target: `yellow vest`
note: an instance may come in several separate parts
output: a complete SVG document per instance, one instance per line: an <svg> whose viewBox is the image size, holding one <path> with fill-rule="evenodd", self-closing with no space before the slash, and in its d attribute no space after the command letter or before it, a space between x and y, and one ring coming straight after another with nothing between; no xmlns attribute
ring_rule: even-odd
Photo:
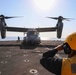
<svg viewBox="0 0 76 75"><path fill-rule="evenodd" d="M62 65L61 75L76 75L76 55L70 58L63 58Z"/></svg>

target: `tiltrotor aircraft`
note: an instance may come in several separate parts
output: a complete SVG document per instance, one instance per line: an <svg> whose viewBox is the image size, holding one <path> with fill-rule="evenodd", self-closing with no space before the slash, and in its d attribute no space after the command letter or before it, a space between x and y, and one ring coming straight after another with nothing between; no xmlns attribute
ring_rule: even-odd
<svg viewBox="0 0 76 75"><path fill-rule="evenodd" d="M53 19L58 20L58 21L55 27L41 28L27 28L13 27L8 27L5 21L5 19L16 18L14 15L14 17L10 17L2 15L0 15L0 27L1 37L2 39L6 38L6 31L20 32L26 32L27 34L25 38L24 36L23 43L37 44L39 44L41 41L39 36L39 32L48 32L57 31L57 38L59 38L60 39L62 34L63 24L63 22L61 21L65 20L69 20L69 18L63 18L62 16L56 17L46 17L49 18Z"/></svg>

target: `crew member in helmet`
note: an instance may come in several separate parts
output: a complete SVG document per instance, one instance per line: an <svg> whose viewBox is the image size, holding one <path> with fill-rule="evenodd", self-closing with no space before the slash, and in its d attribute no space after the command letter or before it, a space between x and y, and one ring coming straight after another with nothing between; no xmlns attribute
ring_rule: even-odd
<svg viewBox="0 0 76 75"><path fill-rule="evenodd" d="M56 47L54 49L44 53L41 60L40 61L41 64L44 68L53 73L56 75L76 75L76 32L71 34L70 34L65 40L63 44ZM57 52L60 51L63 50L65 51L63 52L69 56L66 58L58 58L54 57Z"/></svg>

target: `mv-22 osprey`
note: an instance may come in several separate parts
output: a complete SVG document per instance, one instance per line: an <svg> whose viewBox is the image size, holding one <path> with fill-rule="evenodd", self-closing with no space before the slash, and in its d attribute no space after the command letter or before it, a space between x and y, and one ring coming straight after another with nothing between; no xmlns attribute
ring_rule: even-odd
<svg viewBox="0 0 76 75"><path fill-rule="evenodd" d="M17 17L10 17L2 15L0 15L0 27L1 37L2 39L6 38L6 31L20 32L27 32L27 34L25 38L24 36L23 43L23 44L27 43L32 44L38 44L42 41L41 40L39 36L39 32L48 32L57 31L57 38L59 38L60 39L62 34L63 24L63 22L61 21L65 20L69 20L69 18L63 18L62 16L56 17L46 17L49 18L53 19L58 20L58 21L55 27L41 28L23 28L15 27L11 27L7 26L6 21L5 23L5 19L15 18Z"/></svg>

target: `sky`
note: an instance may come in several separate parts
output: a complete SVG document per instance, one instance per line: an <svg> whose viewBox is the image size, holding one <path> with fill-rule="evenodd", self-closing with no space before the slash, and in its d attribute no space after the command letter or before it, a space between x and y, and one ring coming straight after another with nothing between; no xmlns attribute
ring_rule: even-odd
<svg viewBox="0 0 76 75"><path fill-rule="evenodd" d="M66 18L72 18L75 20L67 21L63 21L64 25L62 34L62 38L64 38L69 34L73 32L76 32L76 0L0 0L0 14L2 14L6 16L22 16L19 18L15 18L6 20L7 26L16 27L20 27L31 28L46 27L52 27L56 26L57 21L55 20L49 19L45 17L57 17L61 15L62 16ZM54 32L46 32L48 33L44 32L46 33L40 33L40 37L55 38L57 38L56 35L58 33ZM23 33L11 32L7 32L6 34L7 38L9 36L24 36Z"/></svg>

